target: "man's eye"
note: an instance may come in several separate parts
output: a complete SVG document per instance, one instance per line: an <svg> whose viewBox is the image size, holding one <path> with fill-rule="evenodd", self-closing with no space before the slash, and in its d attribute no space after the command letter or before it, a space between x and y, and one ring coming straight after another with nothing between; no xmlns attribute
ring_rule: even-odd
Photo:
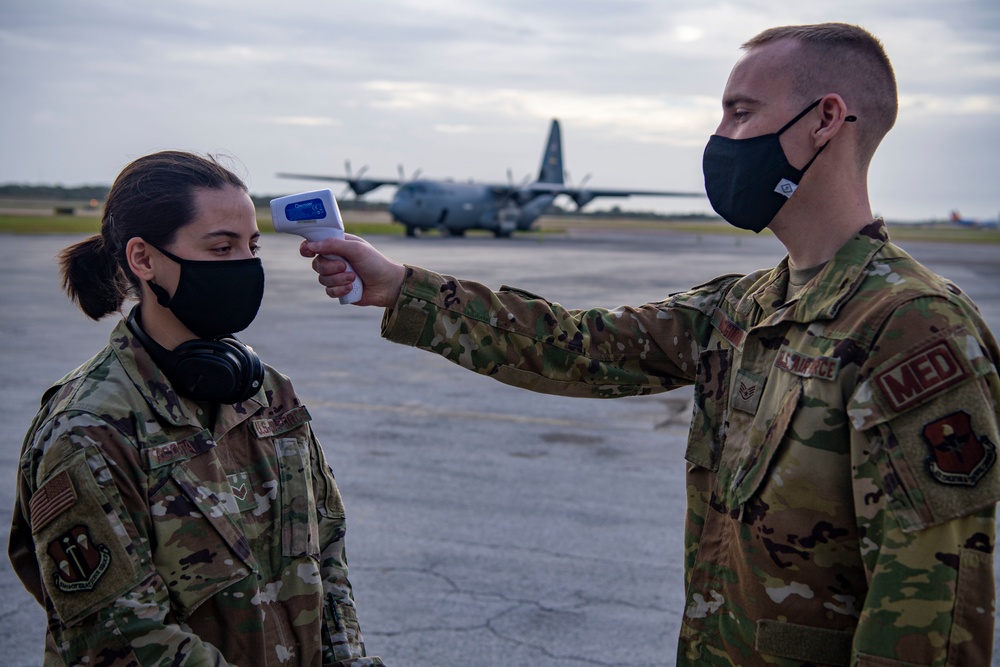
<svg viewBox="0 0 1000 667"><path fill-rule="evenodd" d="M258 256L258 255L260 251L260 246L261 245L257 244L250 247L251 252L253 256Z"/></svg>

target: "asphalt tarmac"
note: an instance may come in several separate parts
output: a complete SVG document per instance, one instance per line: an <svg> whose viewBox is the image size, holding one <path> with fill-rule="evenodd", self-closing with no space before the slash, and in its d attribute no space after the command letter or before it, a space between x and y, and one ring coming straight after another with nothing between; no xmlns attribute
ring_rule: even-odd
<svg viewBox="0 0 1000 667"><path fill-rule="evenodd" d="M683 452L690 414L691 391L613 401L571 399L525 393L462 370L437 357L380 339L381 310L344 306L326 297L292 238L267 234L262 241L267 287L260 315L242 336L265 360L293 379L337 476L348 510L348 554L361 623L369 651L396 667L672 665L682 609L682 535L685 497ZM507 238L371 237L371 242L395 259L498 287L504 283L535 292L569 307L615 306L656 300L723 274L772 266L784 253L774 237L701 236L668 231L593 229L566 234ZM2 236L0 242L0 481L0 535L6 545L19 447L45 388L103 347L116 318L92 323L61 294L54 255L79 236ZM934 270L956 281L974 297L994 332L1000 332L1000 246L911 243L903 247ZM14 575L7 558L0 558L0 663L13 667L40 665L45 617Z"/></svg>

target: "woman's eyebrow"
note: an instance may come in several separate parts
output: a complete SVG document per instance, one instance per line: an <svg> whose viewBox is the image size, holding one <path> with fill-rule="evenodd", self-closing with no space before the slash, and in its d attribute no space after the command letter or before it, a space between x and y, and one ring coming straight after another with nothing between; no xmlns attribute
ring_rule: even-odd
<svg viewBox="0 0 1000 667"><path fill-rule="evenodd" d="M231 230L217 230L205 233L201 238L206 240L218 237L223 237L237 240L242 236L238 233ZM251 240L261 237L261 233L258 231L250 236Z"/></svg>

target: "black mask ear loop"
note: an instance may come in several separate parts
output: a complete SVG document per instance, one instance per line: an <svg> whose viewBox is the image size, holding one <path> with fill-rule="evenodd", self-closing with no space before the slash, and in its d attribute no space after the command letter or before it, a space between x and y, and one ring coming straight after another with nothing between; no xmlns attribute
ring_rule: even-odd
<svg viewBox="0 0 1000 667"><path fill-rule="evenodd" d="M822 97L811 104L781 128L775 135L779 136L796 123L808 113L819 105L822 100ZM805 166L801 169L801 173L805 173L806 171L828 145L830 140L829 140L821 146ZM845 122L855 122L858 118L852 114L845 117Z"/></svg>
<svg viewBox="0 0 1000 667"><path fill-rule="evenodd" d="M162 287L148 279L147 284L156 297L158 304L165 308L169 308L169 304L171 299L167 291ZM157 246L152 244L147 241L149 245L157 250L162 254L179 265L182 265L182 260L178 257L163 249Z"/></svg>

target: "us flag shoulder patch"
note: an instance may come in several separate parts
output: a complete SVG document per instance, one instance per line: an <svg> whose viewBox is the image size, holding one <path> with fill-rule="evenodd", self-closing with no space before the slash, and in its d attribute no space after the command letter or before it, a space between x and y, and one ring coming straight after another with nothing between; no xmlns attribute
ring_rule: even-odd
<svg viewBox="0 0 1000 667"><path fill-rule="evenodd" d="M32 496L29 502L30 523L33 531L37 531L49 523L57 516L77 502L77 495L68 472L64 470L53 477L40 487Z"/></svg>

